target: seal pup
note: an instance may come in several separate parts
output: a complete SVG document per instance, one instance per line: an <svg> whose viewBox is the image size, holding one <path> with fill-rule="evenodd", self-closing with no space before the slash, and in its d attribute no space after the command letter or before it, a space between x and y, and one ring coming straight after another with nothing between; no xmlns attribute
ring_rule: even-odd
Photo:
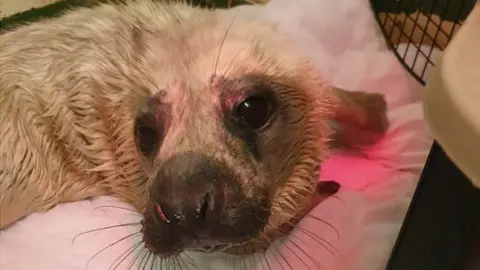
<svg viewBox="0 0 480 270"><path fill-rule="evenodd" d="M0 228L4 228L31 213L50 209L60 203L82 200L101 195L113 195L131 204L143 215L142 228L145 246L154 254L163 258L178 254L184 250L221 251L233 253L253 252L264 249L275 239L289 232L297 220L305 216L321 195L327 196L337 190L316 185L321 162L326 157L332 137L343 145L355 145L355 136L333 136L329 120L381 135L387 128L385 101L381 95L347 91L327 85L290 39L265 22L242 20L226 10L201 9L181 3L165 3L144 0L76 9L58 17L15 28L0 35L0 215Z"/></svg>

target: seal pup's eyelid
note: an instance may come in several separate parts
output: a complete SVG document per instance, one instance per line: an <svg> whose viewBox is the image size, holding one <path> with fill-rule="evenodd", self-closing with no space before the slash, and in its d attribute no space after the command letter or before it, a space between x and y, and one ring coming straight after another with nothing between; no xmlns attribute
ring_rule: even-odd
<svg viewBox="0 0 480 270"><path fill-rule="evenodd" d="M275 102L275 96L274 92L276 87L275 85L262 82L248 82L250 83L239 84L235 90L231 90L226 93L221 98L223 102L222 102L229 110L233 110L241 103L247 99L251 97L258 97L262 98L267 99L271 102Z"/></svg>

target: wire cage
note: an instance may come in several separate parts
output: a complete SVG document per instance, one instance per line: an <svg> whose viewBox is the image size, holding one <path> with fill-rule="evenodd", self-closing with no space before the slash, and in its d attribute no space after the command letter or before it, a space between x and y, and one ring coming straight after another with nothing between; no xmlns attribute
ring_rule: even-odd
<svg viewBox="0 0 480 270"><path fill-rule="evenodd" d="M387 270L480 270L480 200L480 191L474 188L466 177L453 163L438 144L434 143L400 233L387 266ZM378 23L390 48L408 72L423 85L428 81L429 72L442 52L459 29L476 4L477 0L370 0Z"/></svg>
<svg viewBox="0 0 480 270"><path fill-rule="evenodd" d="M377 20L385 36L388 43L404 66L420 83L424 84L428 75L428 71L435 65L435 60L440 52L446 47L451 39L461 26L463 22L475 5L476 0L371 0L372 7L375 11Z"/></svg>

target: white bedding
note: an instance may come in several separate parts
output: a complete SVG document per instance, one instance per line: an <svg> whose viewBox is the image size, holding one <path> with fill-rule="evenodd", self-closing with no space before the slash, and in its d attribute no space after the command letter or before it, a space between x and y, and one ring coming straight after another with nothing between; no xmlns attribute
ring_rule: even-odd
<svg viewBox="0 0 480 270"><path fill-rule="evenodd" d="M257 269L319 269L318 262L324 270L376 270L384 269L425 161L432 141L424 123L420 101L421 89L407 74L386 47L379 34L367 0L304 0L300 1L273 0L265 7L237 7L239 14L276 21L281 29L294 35L312 59L325 79L336 85L348 89L358 89L386 94L389 107L388 116L392 124L386 136L376 145L360 152L336 151L323 166L321 178L340 182L342 187L336 197L329 198L314 209L310 214L326 221L334 226L335 230L313 218L306 218L298 226L304 229L298 229L283 243L270 249L262 262L263 255L245 258L232 258L221 255L191 254L183 260L190 263L190 268L184 265L182 269L251 269L255 263ZM111 206L130 207L110 197L103 197L92 200L61 205L46 213L35 213L10 228L0 232L0 270L53 270L108 269L122 253L139 240L140 236L123 241L109 248L93 259L86 269L87 263L98 250L131 233L138 231L139 226L128 226L91 233L78 237L72 244L72 239L79 233L106 226L136 221L140 218L134 213L126 210L97 207L107 205ZM318 241L309 236L304 230L309 230L327 241L337 249L338 253L333 254ZM158 264L156 269L180 269L178 265L171 264L169 268L164 263L162 268ZM132 256L116 269L128 269ZM131 269L143 269L134 265ZM196 266L191 266L193 259Z"/></svg>

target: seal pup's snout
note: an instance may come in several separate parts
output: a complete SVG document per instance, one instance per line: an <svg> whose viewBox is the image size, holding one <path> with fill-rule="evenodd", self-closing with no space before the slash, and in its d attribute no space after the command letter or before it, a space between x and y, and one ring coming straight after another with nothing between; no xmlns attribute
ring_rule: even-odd
<svg viewBox="0 0 480 270"><path fill-rule="evenodd" d="M151 193L150 204L146 211L143 226L144 240L146 245L152 252L161 256L179 252L185 249L208 251L216 251L237 244L241 244L251 239L263 230L269 215L268 199L249 198L244 194L237 175L223 163L202 154L190 152L175 155L163 163L157 174Z"/></svg>
<svg viewBox="0 0 480 270"><path fill-rule="evenodd" d="M158 172L155 186L153 211L158 222L165 222L177 225L181 224L184 229L192 231L196 231L210 227L219 217L224 207L226 194L227 190L232 184L234 176L223 164L198 154L189 153L175 156L167 161Z"/></svg>

